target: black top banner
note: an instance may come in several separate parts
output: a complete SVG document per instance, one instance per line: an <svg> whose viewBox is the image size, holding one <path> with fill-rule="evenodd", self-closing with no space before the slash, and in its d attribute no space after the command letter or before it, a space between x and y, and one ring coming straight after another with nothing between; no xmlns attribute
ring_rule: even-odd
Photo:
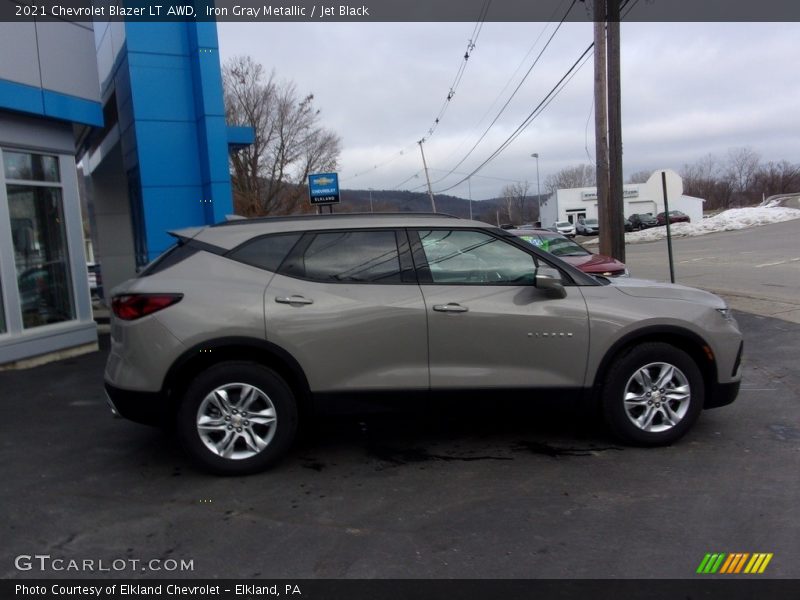
<svg viewBox="0 0 800 600"><path fill-rule="evenodd" d="M291 0L276 2L272 0L183 0L144 0L0 0L0 21L60 20L78 22L123 20L149 22L180 21L259 22L292 22L315 21L348 22L543 22L560 20L569 0L369 0L346 2L342 0ZM628 22L754 22L800 21L800 3L796 0L637 0L620 0L621 21ZM591 21L593 17L592 0L574 0L566 21Z"/></svg>

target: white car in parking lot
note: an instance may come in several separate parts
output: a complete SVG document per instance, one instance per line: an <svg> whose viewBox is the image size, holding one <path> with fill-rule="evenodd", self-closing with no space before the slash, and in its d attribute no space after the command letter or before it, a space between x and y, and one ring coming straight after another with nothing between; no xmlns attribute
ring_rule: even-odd
<svg viewBox="0 0 800 600"><path fill-rule="evenodd" d="M557 221L550 229L565 236L570 237L575 237L576 231L574 224L568 221Z"/></svg>

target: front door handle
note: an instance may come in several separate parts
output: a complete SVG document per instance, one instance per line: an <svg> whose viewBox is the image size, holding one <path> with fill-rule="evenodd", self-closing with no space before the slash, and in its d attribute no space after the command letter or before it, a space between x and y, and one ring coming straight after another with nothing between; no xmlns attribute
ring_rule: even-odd
<svg viewBox="0 0 800 600"><path fill-rule="evenodd" d="M297 295L287 296L281 296L275 297L275 302L280 303L294 305L308 305L313 304L313 300Z"/></svg>
<svg viewBox="0 0 800 600"><path fill-rule="evenodd" d="M468 311L469 309L456 303L449 303L445 304L433 305L433 310L438 312L459 313L463 313Z"/></svg>

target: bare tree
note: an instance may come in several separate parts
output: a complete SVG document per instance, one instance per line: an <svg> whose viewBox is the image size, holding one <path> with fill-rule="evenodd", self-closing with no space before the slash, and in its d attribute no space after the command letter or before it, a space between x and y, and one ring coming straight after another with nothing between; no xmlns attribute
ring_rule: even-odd
<svg viewBox="0 0 800 600"><path fill-rule="evenodd" d="M739 205L748 204L752 199L753 193L750 191L753 184L760 165L760 158L759 154L749 148L743 147L729 150L725 174L737 201Z"/></svg>
<svg viewBox="0 0 800 600"><path fill-rule="evenodd" d="M631 174L628 179L628 184L633 184L646 183L649 179L655 170L641 170Z"/></svg>
<svg viewBox="0 0 800 600"><path fill-rule="evenodd" d="M544 184L548 192L552 193L558 189L565 189L596 186L596 168L592 165L583 164L565 168L546 178Z"/></svg>
<svg viewBox="0 0 800 600"><path fill-rule="evenodd" d="M504 201L508 215L508 220L512 223L516 222L520 224L526 222L529 217L529 211L527 210L527 203L528 193L530 186L529 181L517 182L507 185L502 188L501 195ZM515 213L517 218L514 218Z"/></svg>
<svg viewBox="0 0 800 600"><path fill-rule="evenodd" d="M738 193L746 192L749 188L759 168L760 160L759 154L749 148L743 147L729 150L726 173L732 184L733 190Z"/></svg>
<svg viewBox="0 0 800 600"><path fill-rule="evenodd" d="M319 125L320 113L313 105L313 93L301 98L293 82L277 82L274 71L266 78L263 67L248 56L240 56L230 60L223 68L223 82L227 121L232 124L249 126L254 128L254 144L232 155L234 201L238 213L247 216L270 214L281 214L311 209L304 200L307 192L306 183L308 174L335 169L340 151L340 137Z"/></svg>
<svg viewBox="0 0 800 600"><path fill-rule="evenodd" d="M724 174L721 164L715 155L709 154L692 164L686 164L680 172L683 179L684 194L706 199L705 209L728 208L731 202L732 190L730 181Z"/></svg>
<svg viewBox="0 0 800 600"><path fill-rule="evenodd" d="M764 196L769 196L778 194L800 192L800 165L792 164L785 160L777 163L770 161L759 169L754 178L753 185L755 193Z"/></svg>

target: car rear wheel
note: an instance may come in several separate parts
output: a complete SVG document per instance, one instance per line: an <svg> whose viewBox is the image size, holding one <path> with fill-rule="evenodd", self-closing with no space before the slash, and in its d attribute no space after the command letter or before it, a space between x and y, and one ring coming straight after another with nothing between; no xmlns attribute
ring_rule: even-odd
<svg viewBox="0 0 800 600"><path fill-rule="evenodd" d="M699 416L704 402L704 390L702 374L693 359L685 352L671 345L662 343L646 343L635 347L614 363L606 378L602 396L602 405L605 419L612 432L623 441L640 445L653 446L670 444L682 437L692 426Z"/></svg>
<svg viewBox="0 0 800 600"><path fill-rule="evenodd" d="M258 472L273 464L285 454L294 438L297 426L297 406L291 390L282 378L275 372L258 364L246 362L225 362L214 366L200 374L189 386L178 412L178 433L188 453L203 468L219 474L239 475Z"/></svg>

